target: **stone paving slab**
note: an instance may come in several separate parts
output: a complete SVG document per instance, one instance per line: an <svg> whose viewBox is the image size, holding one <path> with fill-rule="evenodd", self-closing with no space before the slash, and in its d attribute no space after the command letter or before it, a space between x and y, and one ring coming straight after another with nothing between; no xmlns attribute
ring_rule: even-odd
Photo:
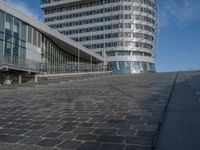
<svg viewBox="0 0 200 150"><path fill-rule="evenodd" d="M0 89L0 149L14 149L18 150L33 149L43 150L50 149L58 149L97 150L147 150L151 149L158 126L168 100L169 96L176 74L177 73L162 73L158 74L130 75L114 75L85 80L71 82L65 81L51 85L48 84L35 87L18 88L18 90L6 89Z"/></svg>

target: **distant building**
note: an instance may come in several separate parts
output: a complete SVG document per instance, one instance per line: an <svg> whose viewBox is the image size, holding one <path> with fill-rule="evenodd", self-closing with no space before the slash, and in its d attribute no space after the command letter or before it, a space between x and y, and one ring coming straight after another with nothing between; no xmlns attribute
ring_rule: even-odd
<svg viewBox="0 0 200 150"><path fill-rule="evenodd" d="M4 1L0 1L0 74L7 72L6 74L13 74L11 73L19 74L23 72L36 73L54 73L73 72L77 72L82 69L84 71L92 71L93 66L95 68L99 64L103 64L103 58L90 50L67 37L63 35L42 23L27 16L22 12L18 11L15 7L11 6ZM87 66L89 68L82 68Z"/></svg>
<svg viewBox="0 0 200 150"><path fill-rule="evenodd" d="M155 72L155 67L153 59L153 51L155 40L156 21L155 12L155 4L154 0L41 0L41 7L44 13L44 20L45 24L76 41L89 49L90 49L102 56L106 55L106 61L108 62L108 66L115 72L137 73L148 72Z"/></svg>

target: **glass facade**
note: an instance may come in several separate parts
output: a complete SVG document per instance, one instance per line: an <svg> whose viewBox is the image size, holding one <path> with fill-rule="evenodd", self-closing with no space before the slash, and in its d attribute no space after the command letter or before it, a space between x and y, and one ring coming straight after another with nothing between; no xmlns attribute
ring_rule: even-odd
<svg viewBox="0 0 200 150"><path fill-rule="evenodd" d="M6 13L2 11L0 11L0 21L1 19L0 26L0 57L3 58L9 63L16 65L23 65L25 64L26 54L25 48L26 38L26 32L27 24L26 26L23 22L9 14Z"/></svg>
<svg viewBox="0 0 200 150"><path fill-rule="evenodd" d="M101 55L102 55L102 51L106 51L108 64L109 65L115 62L117 64L125 67L122 71L127 69L126 65L120 65L121 64L126 64L131 60L125 57L128 56L133 56L132 59L133 64L137 63L136 57L138 56L143 57L140 67L137 67L137 65L127 65L129 66L138 68L141 68L141 72L145 72L144 70L154 69L155 72L155 67L149 67L149 69L146 69L149 64L153 64L152 52L153 50L155 41L156 21L155 3L154 0L104 0L86 1L82 0L68 3L63 1L62 4L54 3L55 2L50 0L48 1L42 0L41 4L50 3L54 4L43 5L44 17L44 22L50 27L55 29L61 33L69 37L75 41L79 43ZM118 57L114 60L113 60L115 56L122 56L119 61Z"/></svg>

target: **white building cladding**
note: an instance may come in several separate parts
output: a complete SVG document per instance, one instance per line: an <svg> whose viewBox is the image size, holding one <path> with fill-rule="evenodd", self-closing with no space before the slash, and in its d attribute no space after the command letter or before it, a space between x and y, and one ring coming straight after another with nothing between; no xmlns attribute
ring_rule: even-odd
<svg viewBox="0 0 200 150"><path fill-rule="evenodd" d="M41 0L41 7L44 12L44 21L47 25L78 42L90 49L103 56L106 50L106 59L110 68L114 71L119 72L129 72L133 73L150 72L155 72L155 67L152 55L154 42L155 28L156 19L155 18L154 0Z"/></svg>
<svg viewBox="0 0 200 150"><path fill-rule="evenodd" d="M96 67L96 63L97 64L103 63L103 58L97 54L88 49L53 29L44 24L37 21L27 16L5 2L0 1L0 71L6 69L10 70L27 71L37 73L42 70L42 71L52 73L61 73L68 70L75 72L80 70L80 64L88 64L91 68Z"/></svg>

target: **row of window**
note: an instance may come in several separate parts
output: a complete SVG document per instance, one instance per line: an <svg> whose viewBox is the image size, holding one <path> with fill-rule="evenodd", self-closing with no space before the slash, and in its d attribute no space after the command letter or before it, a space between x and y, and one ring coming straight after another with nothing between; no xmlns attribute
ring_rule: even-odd
<svg viewBox="0 0 200 150"><path fill-rule="evenodd" d="M130 61L117 61L113 62L108 62L108 69L113 70L115 72L119 72L134 73L152 72L155 72L156 71L155 66L153 63L144 62Z"/></svg>
<svg viewBox="0 0 200 150"><path fill-rule="evenodd" d="M107 53L106 51L106 55L109 57L114 56L146 56L150 57L153 55L151 54L146 52L134 51L108 51ZM98 54L102 55L101 52Z"/></svg>
<svg viewBox="0 0 200 150"><path fill-rule="evenodd" d="M101 43L95 44L83 45L89 49L94 49L105 48L103 47L107 48L118 47L124 47L122 46L126 47L133 46L137 48L143 48L149 50L151 50L153 47L154 46L148 43L141 42L125 41L119 41L117 42Z"/></svg>
<svg viewBox="0 0 200 150"><path fill-rule="evenodd" d="M152 0L100 0L102 1L98 0L97 1L85 2L73 4L70 4L58 7L59 8L54 8L48 9L44 11L45 15L47 14L51 14L60 12L71 11L76 9L80 9L94 6L98 6L100 5L112 3L123 2L123 1L128 2L135 2L145 4L152 7L154 6L154 2L153 4Z"/></svg>
<svg viewBox="0 0 200 150"><path fill-rule="evenodd" d="M133 37L147 40L152 41L155 39L150 35L141 33L137 33L123 32L118 33L120 32L116 33L112 33L108 34L95 35L85 36L77 38L72 38L74 41L79 42L95 40L100 40L104 39L117 38L122 37L131 38Z"/></svg>
<svg viewBox="0 0 200 150"><path fill-rule="evenodd" d="M42 46L42 35L39 31L34 28L30 26L28 26L28 43L29 43L37 47L41 48Z"/></svg>
<svg viewBox="0 0 200 150"><path fill-rule="evenodd" d="M87 16L91 15L95 15L105 13L114 12L122 10L131 10L143 12L149 14L154 15L154 12L150 9L144 7L140 7L136 6L132 8L132 6L116 6L114 7L106 8L102 9L98 9L90 11L81 12L72 14L64 15L57 16L53 17L45 18L44 20L45 22L49 22L59 20L63 20L71 18L75 18Z"/></svg>
<svg viewBox="0 0 200 150"><path fill-rule="evenodd" d="M141 33L133 33L133 37L147 40L152 41L154 41L154 37L150 35Z"/></svg>
<svg viewBox="0 0 200 150"><path fill-rule="evenodd" d="M136 29L141 30L146 30L146 31L154 33L155 29L150 26L145 25L141 24L135 24Z"/></svg>
<svg viewBox="0 0 200 150"><path fill-rule="evenodd" d="M119 29L123 29L121 28L127 29L131 29L131 23L123 23L125 24L119 23L121 24L116 24L101 26L93 27L78 29L74 30L62 31L60 32L65 35L69 35L83 33L94 32L106 30ZM140 30L144 30L149 32L154 33L154 28L151 27L146 25L138 24L132 24L136 29Z"/></svg>
<svg viewBox="0 0 200 150"><path fill-rule="evenodd" d="M61 0L41 0L41 4L51 3L54 2L63 1Z"/></svg>
<svg viewBox="0 0 200 150"><path fill-rule="evenodd" d="M132 14L126 14L124 15L119 15L109 16L105 17L97 18L90 19L77 21L64 23L50 25L51 28L62 28L71 26L75 26L89 24L97 23L101 22L105 22L117 20L123 19L130 20L132 18L131 15ZM135 18L137 20L143 21L146 22L153 24L155 24L155 20L152 18L145 16L140 15L136 15ZM134 21L134 18L133 19Z"/></svg>

